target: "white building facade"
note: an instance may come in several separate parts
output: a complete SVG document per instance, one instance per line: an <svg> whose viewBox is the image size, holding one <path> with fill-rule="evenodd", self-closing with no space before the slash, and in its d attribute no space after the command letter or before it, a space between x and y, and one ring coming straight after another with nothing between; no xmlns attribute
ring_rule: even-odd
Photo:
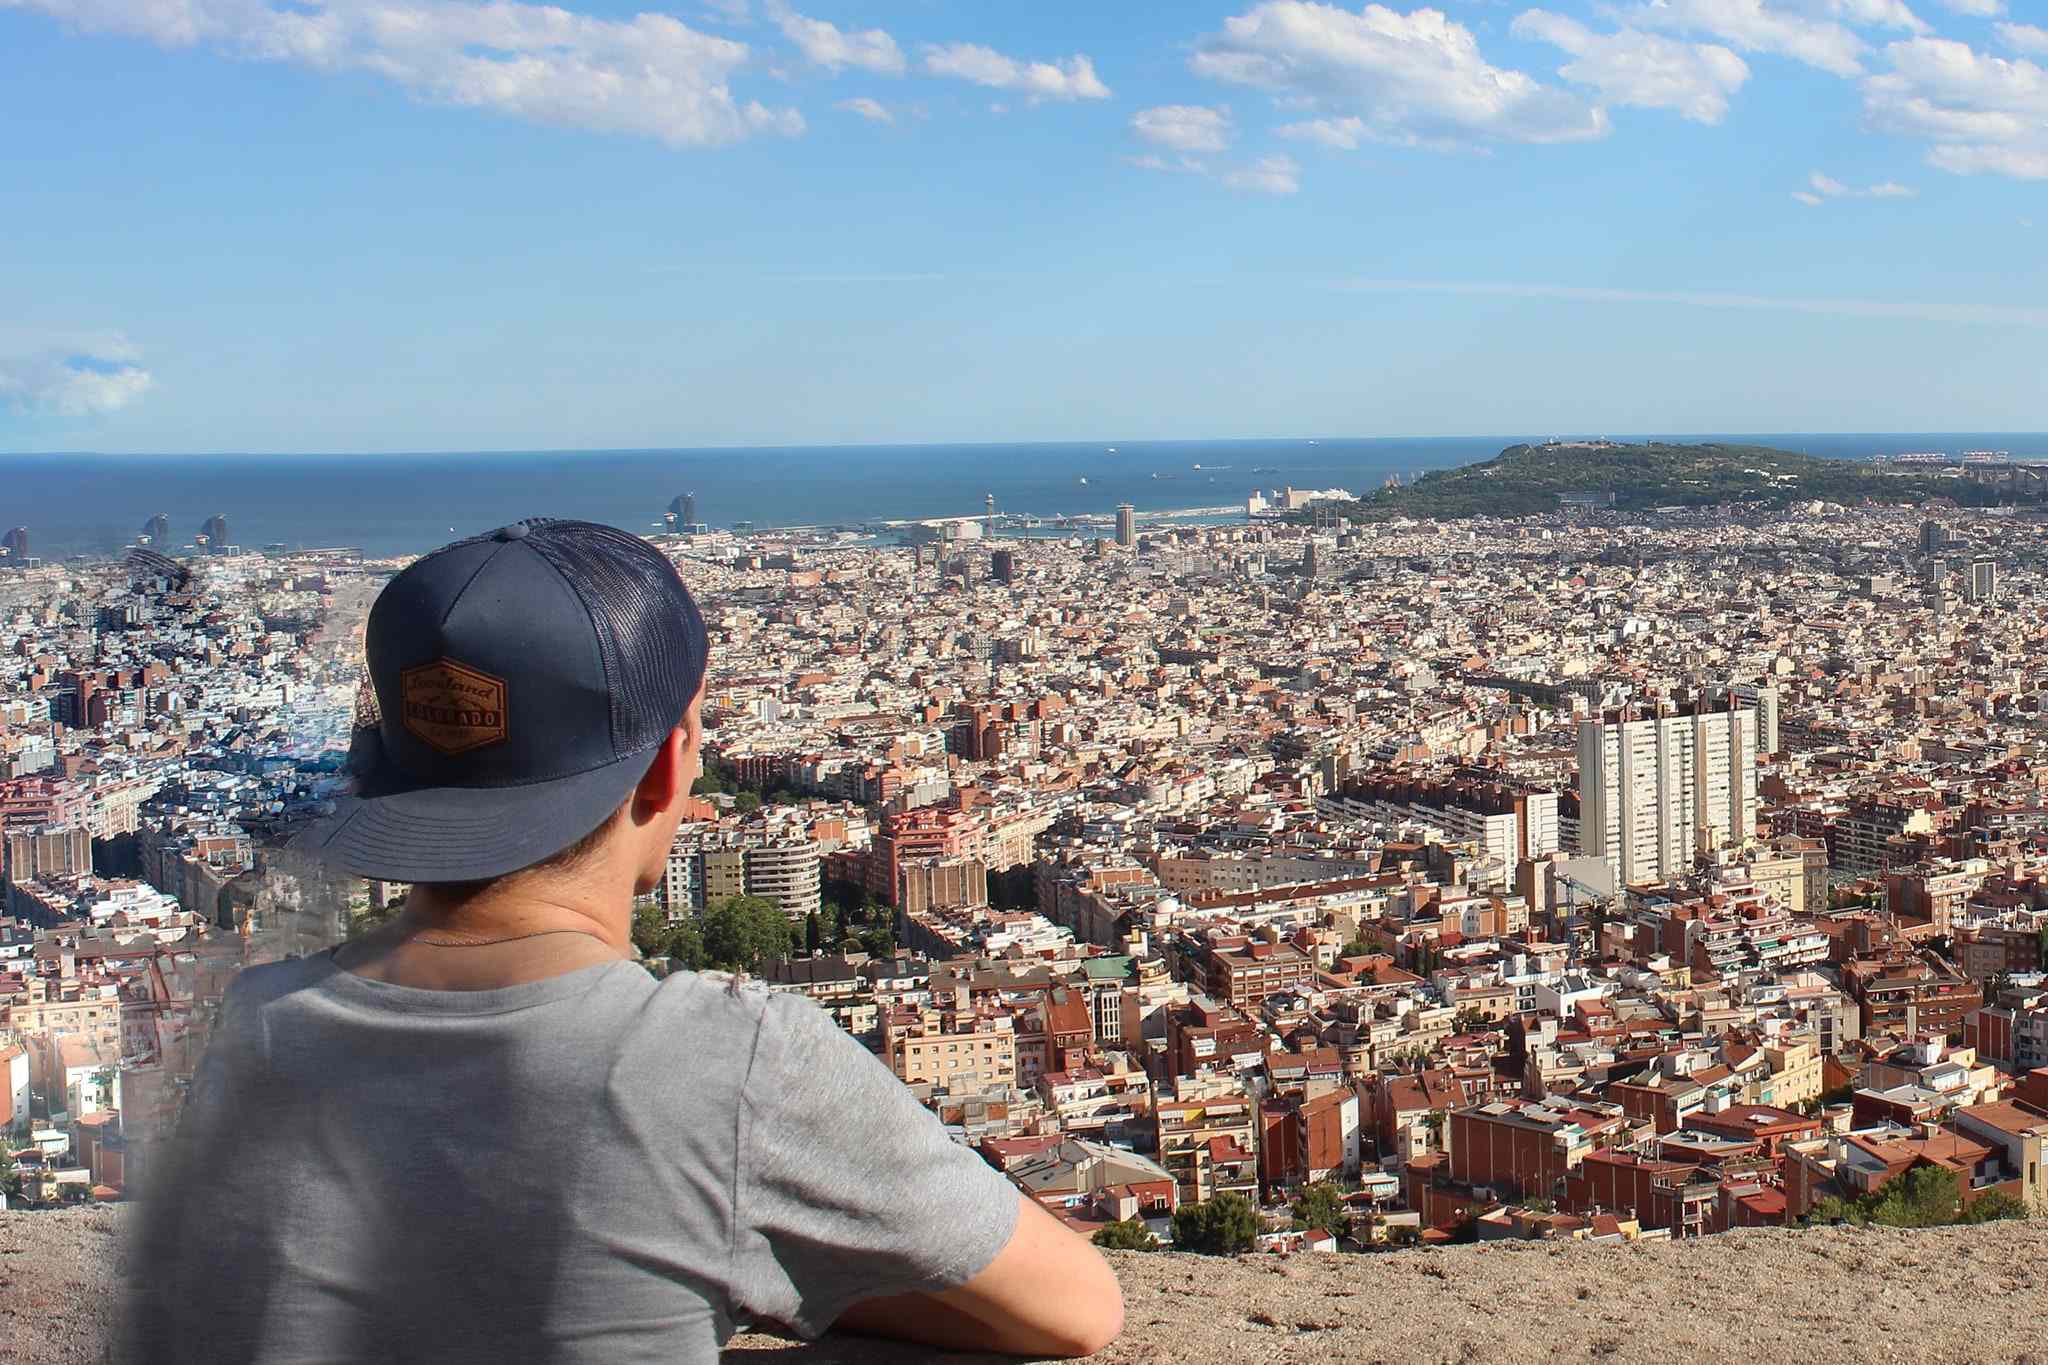
<svg viewBox="0 0 2048 1365"><path fill-rule="evenodd" d="M1696 856L1720 847L1741 847L1753 838L1757 811L1757 712L1749 707L1633 719L1588 720L1580 723L1577 748L1581 802L1579 852L1605 859L1621 884L1652 882L1690 871Z"/></svg>

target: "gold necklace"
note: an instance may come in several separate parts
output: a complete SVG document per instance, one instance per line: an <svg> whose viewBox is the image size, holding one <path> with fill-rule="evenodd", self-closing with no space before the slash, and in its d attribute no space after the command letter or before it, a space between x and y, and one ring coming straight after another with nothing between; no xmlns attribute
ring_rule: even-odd
<svg viewBox="0 0 2048 1365"><path fill-rule="evenodd" d="M576 928L557 928L495 938L481 939L450 939L429 937L423 933L411 934L405 941L440 947L463 947L490 946L543 936L559 934L581 934L605 941L602 936L591 930Z"/></svg>

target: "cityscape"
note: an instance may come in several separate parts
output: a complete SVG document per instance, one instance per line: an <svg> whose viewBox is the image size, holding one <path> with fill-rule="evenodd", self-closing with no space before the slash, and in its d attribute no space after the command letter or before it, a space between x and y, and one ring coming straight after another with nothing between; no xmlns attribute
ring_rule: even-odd
<svg viewBox="0 0 2048 1365"><path fill-rule="evenodd" d="M1732 1365L1944 1361L2048 1365L2048 752L2048 6L2023 0L1228 0L1172 5L908 3L904 0L0 0L0 1049L0 1361L36 1365L588 1365L1084 1359L1103 1365Z"/></svg>
<svg viewBox="0 0 2048 1365"><path fill-rule="evenodd" d="M1480 1242L1659 1243L1760 1228L1967 1223L2048 1215L2048 805L2043 802L2048 520L2013 507L1730 506L1627 513L1575 496L1537 517L1367 523L1349 493L1257 492L1234 523L1118 513L1083 535L1004 535L999 512L906 525L892 544L848 530L755 533L713 527L684 492L651 535L700 598L711 633L705 775L635 932L649 971L733 970L828 1010L966 1145L1069 1226L1112 1248L1339 1256ZM165 555L147 526L124 559L18 562L0 573L6 633L0 816L5 822L4 1124L10 1209L118 1203L144 1185L235 972L337 943L390 915L407 888L330 874L290 847L291 832L332 803L359 706L364 610L398 563L346 550L248 553L218 535Z"/></svg>

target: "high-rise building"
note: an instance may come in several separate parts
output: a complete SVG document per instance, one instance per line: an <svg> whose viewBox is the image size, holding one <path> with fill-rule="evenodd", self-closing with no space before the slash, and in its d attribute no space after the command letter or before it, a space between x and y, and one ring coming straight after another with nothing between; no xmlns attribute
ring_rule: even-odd
<svg viewBox="0 0 2048 1365"><path fill-rule="evenodd" d="M1991 601L1996 597L1998 574L1997 560L1991 555L1978 555L1972 560L1966 593L1968 600L1974 603L1982 603Z"/></svg>
<svg viewBox="0 0 2048 1365"><path fill-rule="evenodd" d="M216 553L222 552L230 544L228 522L224 515L216 514L205 521L202 525L200 534L205 537L205 542L209 550Z"/></svg>
<svg viewBox="0 0 2048 1365"><path fill-rule="evenodd" d="M1775 684L1768 683L1736 684L1729 691L1739 701L1754 708L1757 713L1757 754L1762 755L1776 754L1780 749L1779 732L1780 692Z"/></svg>
<svg viewBox="0 0 2048 1365"><path fill-rule="evenodd" d="M1695 857L1718 847L1741 847L1753 837L1758 806L1756 778L1757 714L1753 708L1705 703L1683 713L1630 720L1627 714L1580 722L1577 745L1581 807L1579 826L1580 852L1605 859L1621 883L1656 882L1691 870Z"/></svg>
<svg viewBox="0 0 2048 1365"><path fill-rule="evenodd" d="M681 526L686 527L696 524L698 520L695 492L686 492L673 499L668 508L669 515Z"/></svg>
<svg viewBox="0 0 2048 1365"><path fill-rule="evenodd" d="M170 521L166 514L161 512L149 518L142 526L142 534L147 537L146 543L160 552L170 539Z"/></svg>
<svg viewBox="0 0 2048 1365"><path fill-rule="evenodd" d="M4 538L0 538L0 549L4 549L11 560L20 561L30 558L29 531L24 527L15 527L8 531Z"/></svg>
<svg viewBox="0 0 2048 1365"><path fill-rule="evenodd" d="M994 550L991 555L991 577L997 582L1006 586L1014 583L1015 573L1015 553L1009 550Z"/></svg>
<svg viewBox="0 0 2048 1365"><path fill-rule="evenodd" d="M736 896L751 895L772 899L793 921L819 910L822 866L818 842L803 837L720 839L706 837L701 828L680 830L669 852L663 881L656 891L657 900L673 919Z"/></svg>
<svg viewBox="0 0 2048 1365"><path fill-rule="evenodd" d="M747 894L774 900L789 918L801 922L806 916L819 910L821 903L821 864L818 844L812 839L798 837L778 839L746 849L745 882Z"/></svg>
<svg viewBox="0 0 2048 1365"><path fill-rule="evenodd" d="M1116 544L1121 548L1134 550L1136 542L1134 506L1126 502L1116 508Z"/></svg>
<svg viewBox="0 0 2048 1365"><path fill-rule="evenodd" d="M1939 521L1929 518L1922 521L1919 536L1919 548L1922 555L1935 555L1947 548L1949 542L1947 529Z"/></svg>

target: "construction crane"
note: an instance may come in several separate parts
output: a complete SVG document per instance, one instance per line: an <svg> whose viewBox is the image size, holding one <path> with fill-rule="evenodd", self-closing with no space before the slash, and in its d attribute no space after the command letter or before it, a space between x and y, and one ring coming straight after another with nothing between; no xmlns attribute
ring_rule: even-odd
<svg viewBox="0 0 2048 1365"><path fill-rule="evenodd" d="M1578 898L1584 897L1584 903L1595 909L1604 909L1612 903L1614 896L1598 891L1591 886L1559 870L1555 874L1556 880L1566 892L1572 893L1564 903L1567 908L1578 909L1583 902ZM1575 937L1567 944L1569 965L1576 966L1579 960L1579 951ZM1594 953L1598 956L1598 926L1596 922L1594 932L1595 936Z"/></svg>

